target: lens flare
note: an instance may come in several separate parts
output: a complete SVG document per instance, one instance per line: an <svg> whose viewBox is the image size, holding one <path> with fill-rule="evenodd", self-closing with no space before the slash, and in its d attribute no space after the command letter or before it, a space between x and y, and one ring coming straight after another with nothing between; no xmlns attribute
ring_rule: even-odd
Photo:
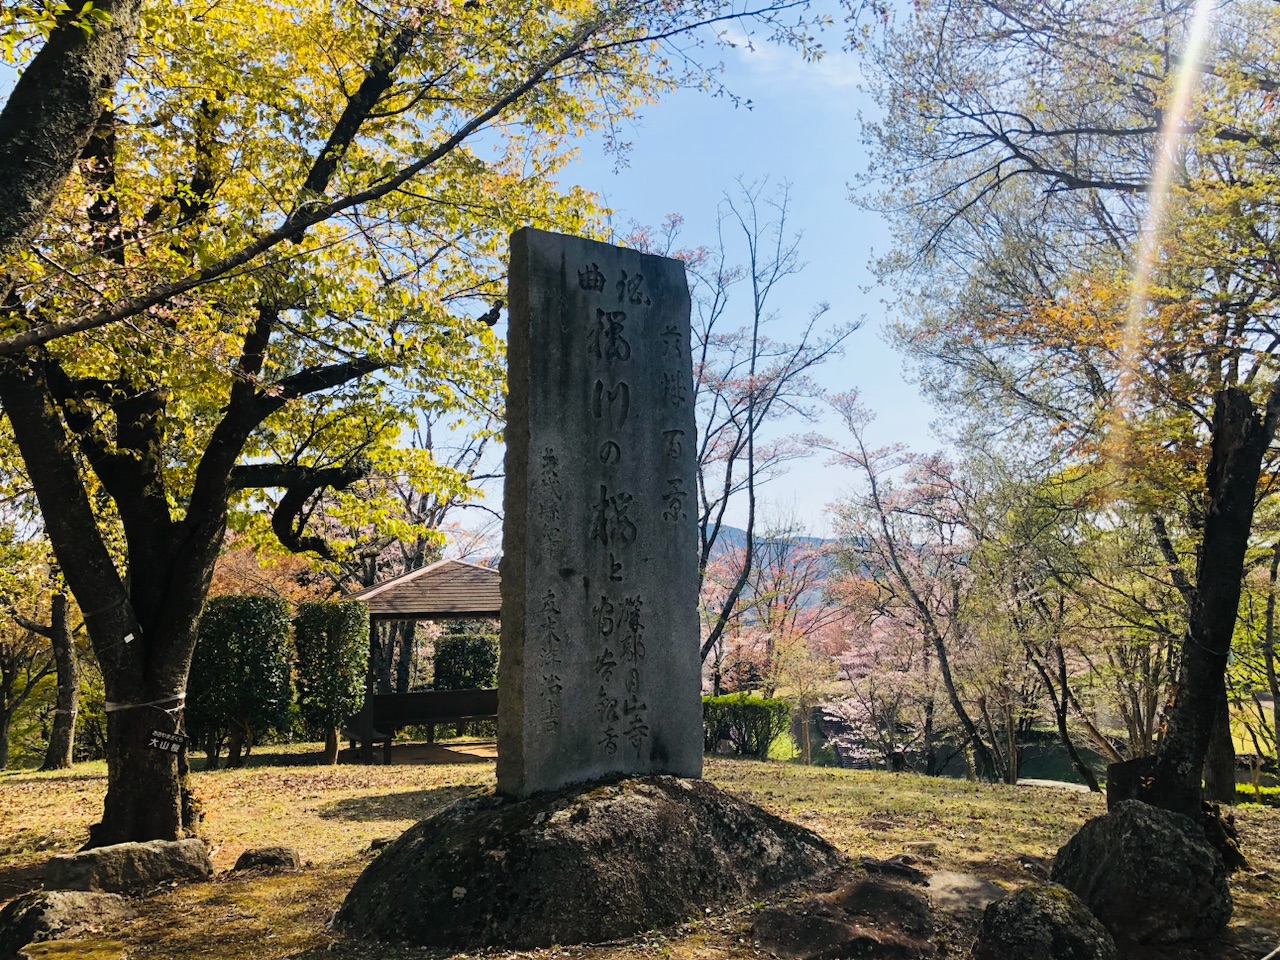
<svg viewBox="0 0 1280 960"><path fill-rule="evenodd" d="M1145 346L1143 333L1148 306L1151 278L1158 258L1174 174L1178 168L1181 133L1196 85L1203 71L1205 49L1209 39L1214 0L1198 0L1194 7L1171 97L1166 106L1147 194L1148 204L1142 226L1120 346L1120 371L1112 436L1113 462L1128 463L1129 443L1126 414L1132 407L1138 367Z"/></svg>

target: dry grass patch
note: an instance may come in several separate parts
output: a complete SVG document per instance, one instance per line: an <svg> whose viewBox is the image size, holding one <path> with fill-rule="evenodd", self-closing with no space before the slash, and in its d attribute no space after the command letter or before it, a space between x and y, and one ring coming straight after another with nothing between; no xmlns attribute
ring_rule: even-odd
<svg viewBox="0 0 1280 960"><path fill-rule="evenodd" d="M202 831L213 847L215 866L226 871L244 848L281 843L296 847L310 866L295 874L220 875L211 883L176 887L148 898L142 917L103 931L101 939L45 946L40 956L99 960L206 957L222 960L271 960L303 954L310 960L374 960L432 956L422 951L345 942L326 931L325 924L368 859L372 839L395 836L415 822L468 793L493 786L492 763L314 767L312 749L301 746L254 757L255 767L193 775L205 814ZM1051 856L1082 823L1106 809L1102 797L1058 789L977 784L912 775L848 771L712 758L707 763L707 778L779 815L810 827L851 855L891 856L913 841L934 840L939 850L932 867L977 872L1012 888L1032 878L1023 862ZM40 868L50 854L76 849L99 813L106 771L87 764L68 773L0 775L0 901L37 885ZM671 931L604 946L485 955L536 960L745 960L760 954L745 934L748 905ZM1238 924L1275 926L1280 904L1280 811L1247 805L1236 813L1255 872L1233 881Z"/></svg>

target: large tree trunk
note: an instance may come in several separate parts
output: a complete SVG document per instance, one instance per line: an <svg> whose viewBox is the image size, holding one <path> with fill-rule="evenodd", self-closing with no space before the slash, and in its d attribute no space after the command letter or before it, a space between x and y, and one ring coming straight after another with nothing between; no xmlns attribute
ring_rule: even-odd
<svg viewBox="0 0 1280 960"><path fill-rule="evenodd" d="M41 770L69 769L73 762L74 738L80 691L77 661L67 613L67 597L62 593L55 593L52 598L51 621L51 641L56 665L57 693L54 716L48 745Z"/></svg>
<svg viewBox="0 0 1280 960"><path fill-rule="evenodd" d="M129 560L127 584L102 538L79 469L80 458L59 415L50 381L59 369L44 354L0 362L0 398L37 496L57 561L81 610L102 673L107 701L107 743L108 783L102 822L90 832L90 845L153 839L176 839L184 835L185 757L150 749L150 732L179 733L197 622L225 530L225 495L203 511L191 505L184 521L174 522L160 486L144 468L159 470L159 443L139 444L142 454L111 461L98 468L119 484L113 495L123 521ZM152 421L143 418L133 424L141 434Z"/></svg>
<svg viewBox="0 0 1280 960"><path fill-rule="evenodd" d="M1160 750L1145 774L1136 778L1136 796L1154 805L1195 817L1202 811L1201 776L1221 698L1225 698L1225 673L1236 623L1245 556L1252 525L1256 491L1262 460L1275 433L1280 407L1280 392L1273 390L1268 399L1265 417L1260 417L1246 391L1230 387L1217 393L1213 420L1212 451L1207 474L1207 507L1197 567L1196 591L1183 641L1179 677ZM1108 802L1116 800L1109 789Z"/></svg>
<svg viewBox="0 0 1280 960"><path fill-rule="evenodd" d="M1216 709L1203 772L1205 798L1216 803L1234 804L1236 797L1236 781L1235 777L1236 757L1230 725L1230 711L1227 694L1224 687Z"/></svg>
<svg viewBox="0 0 1280 960"><path fill-rule="evenodd" d="M86 848L144 839L176 840L185 836L183 821L183 784L179 774L179 758L177 754L150 746L152 730L173 733L177 727L176 716L154 707L130 707L108 711L107 717L107 758L108 784L102 820L91 827Z"/></svg>

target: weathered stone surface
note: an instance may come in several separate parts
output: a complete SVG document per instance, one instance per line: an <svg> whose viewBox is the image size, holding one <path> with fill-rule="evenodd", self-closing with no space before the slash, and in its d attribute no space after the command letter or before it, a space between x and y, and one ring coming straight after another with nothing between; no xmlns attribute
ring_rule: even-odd
<svg viewBox="0 0 1280 960"><path fill-rule="evenodd" d="M362 872L337 914L338 926L356 935L450 949L490 946L525 948L610 940L672 923L725 903L839 866L845 858L818 835L773 816L702 781L651 776L518 800L491 795L465 799L414 826L383 852Z"/></svg>
<svg viewBox="0 0 1280 960"><path fill-rule="evenodd" d="M1091 819L1057 853L1051 879L1073 891L1119 942L1165 943L1212 938L1226 926L1233 909L1222 856L1206 841L1200 825L1186 817L1130 799L1116 804L1107 814Z"/></svg>
<svg viewBox="0 0 1280 960"><path fill-rule="evenodd" d="M975 874L949 871L936 871L928 876L927 890L934 907L939 911L966 922L977 923L988 905L1006 895L1005 889L988 879Z"/></svg>
<svg viewBox="0 0 1280 960"><path fill-rule="evenodd" d="M896 882L871 878L847 884L830 893L763 910L756 917L751 927L752 937L771 953L786 960L832 960L857 957L867 960L922 960L936 955L936 949L929 941L934 925L928 900L920 893Z"/></svg>
<svg viewBox="0 0 1280 960"><path fill-rule="evenodd" d="M71 936L100 929L104 924L133 917L137 913L127 899L117 894L81 891L51 890L33 892L17 897L0 909L0 960L11 960L28 944L64 936Z"/></svg>
<svg viewBox="0 0 1280 960"><path fill-rule="evenodd" d="M153 841L111 845L51 858L45 868L45 886L49 889L82 890L122 893L141 893L167 882L208 879L214 872L207 848L201 839L186 839L179 841Z"/></svg>
<svg viewBox="0 0 1280 960"><path fill-rule="evenodd" d="M248 849L241 853L233 867L233 872L252 869L269 870L300 870L303 865L301 856L297 850L289 846L278 845Z"/></svg>
<svg viewBox="0 0 1280 960"><path fill-rule="evenodd" d="M611 776L665 773L688 777L701 776L702 754L695 517L695 432L687 282L681 262L578 238L524 228L512 236L502 587L498 792L520 797Z"/></svg>
<svg viewBox="0 0 1280 960"><path fill-rule="evenodd" d="M1057 884L1036 884L1024 888L1014 894L992 903L986 908L972 952L972 960L1119 960L1112 936L1072 892Z"/></svg>

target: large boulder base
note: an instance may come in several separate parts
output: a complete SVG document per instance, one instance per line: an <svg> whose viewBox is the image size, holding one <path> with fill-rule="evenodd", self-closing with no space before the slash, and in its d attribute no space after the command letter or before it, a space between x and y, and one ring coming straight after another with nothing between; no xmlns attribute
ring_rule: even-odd
<svg viewBox="0 0 1280 960"><path fill-rule="evenodd" d="M1103 816L1091 819L1058 852L1050 879L1073 891L1119 942L1165 944L1213 938L1227 926L1233 907L1222 855L1206 840L1200 824L1185 816L1154 807L1137 800L1124 800Z"/></svg>
<svg viewBox="0 0 1280 960"><path fill-rule="evenodd" d="M56 890L27 893L12 900L0 910L0 960L9 960L18 956L21 949L29 944L65 936L71 936L99 929L106 923L131 918L137 914L130 902L118 894Z"/></svg>
<svg viewBox="0 0 1280 960"><path fill-rule="evenodd" d="M1034 884L990 904L985 910L972 954L972 960L1119 960L1113 937L1070 890L1055 884Z"/></svg>
<svg viewBox="0 0 1280 960"><path fill-rule="evenodd" d="M821 837L729 795L705 781L661 776L629 779L515 800L488 794L466 799L415 825L381 853L356 881L336 917L339 927L354 935L448 949L497 946L517 949L612 940L673 923L703 911L842 866L845 858Z"/></svg>
<svg viewBox="0 0 1280 960"><path fill-rule="evenodd" d="M168 882L205 880L212 876L213 868L206 845L199 839L185 839L178 841L151 841L116 844L53 857L46 863L44 879L46 889L78 890L138 894L146 892Z"/></svg>

